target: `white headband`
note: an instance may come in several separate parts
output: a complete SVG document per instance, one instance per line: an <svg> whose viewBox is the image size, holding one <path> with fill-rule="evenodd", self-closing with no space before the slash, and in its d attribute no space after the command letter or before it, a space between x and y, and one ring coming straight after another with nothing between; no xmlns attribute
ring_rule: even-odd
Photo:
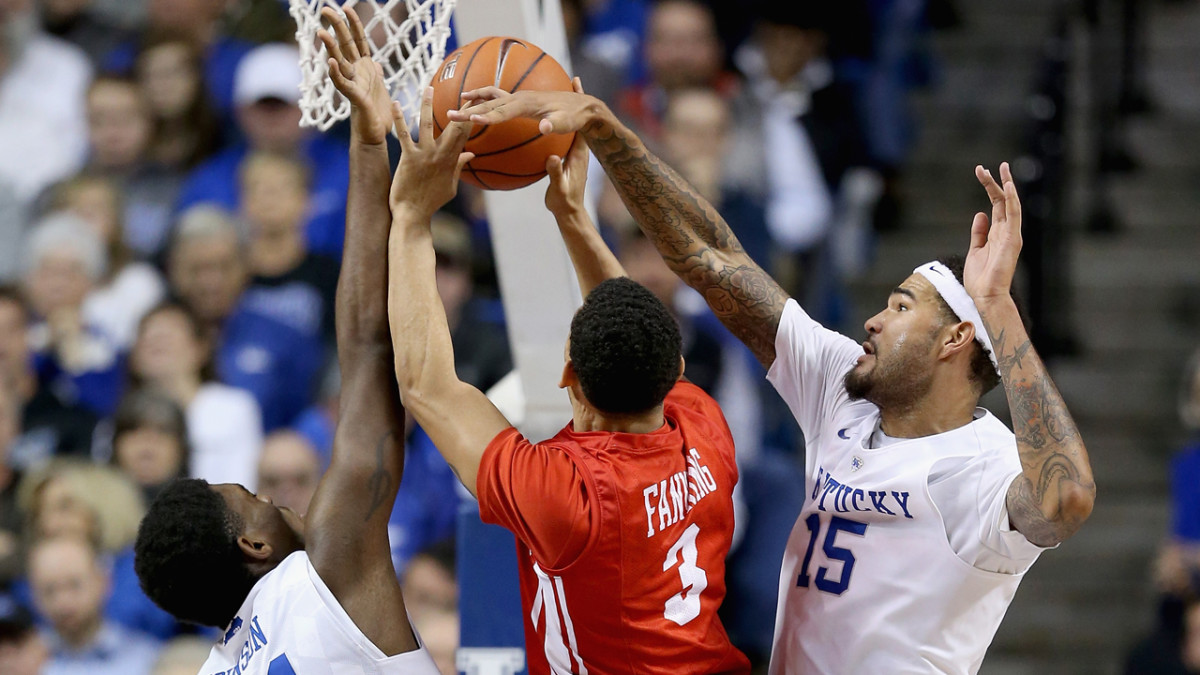
<svg viewBox="0 0 1200 675"><path fill-rule="evenodd" d="M963 286L956 278L952 271L940 262L934 261L917 267L913 272L921 275L933 285L942 298L961 321L969 322L974 325L976 340L981 344L996 370L999 372L998 362L990 339L976 305Z"/></svg>

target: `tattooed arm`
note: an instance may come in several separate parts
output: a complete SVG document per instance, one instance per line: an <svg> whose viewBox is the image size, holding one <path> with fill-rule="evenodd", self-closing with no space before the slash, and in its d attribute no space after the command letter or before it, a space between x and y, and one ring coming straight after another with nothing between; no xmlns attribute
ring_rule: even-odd
<svg viewBox="0 0 1200 675"><path fill-rule="evenodd" d="M1008 489L1007 504L1011 524L1035 545L1052 546L1072 536L1089 516L1094 504L1096 488L1086 448L1067 407L1031 342L1008 291L1021 245L1019 201L1007 163L1001 165L1002 188L981 166L975 172L994 203L991 227L985 214L977 214L972 228L971 243L964 271L964 284L976 303L995 350L1003 385L1008 399L1023 472Z"/></svg>
<svg viewBox="0 0 1200 675"><path fill-rule="evenodd" d="M409 625L391 557L387 526L403 471L404 414L392 372L392 355L387 312L387 269L379 251L386 250L391 219L388 202L390 174L386 137L391 124L392 108L380 67L370 59L362 26L354 12L348 12L349 27L333 9L323 13L336 34L320 34L331 56L331 80L352 103L349 188L344 252L335 301L337 351L342 383L332 460L312 499L306 519L306 550L313 567L353 621L375 645L389 655L415 650L418 646Z"/></svg>
<svg viewBox="0 0 1200 675"><path fill-rule="evenodd" d="M579 132L605 169L632 216L675 273L690 286L701 293L716 316L749 347L763 365L769 368L775 359L775 338L787 295L777 283L749 257L716 209L664 162L649 152L637 136L622 124L603 102L590 96L565 92L520 92L511 95L492 87L465 93L464 98L479 104L462 112L452 111L451 118L486 124L521 116L540 118L542 133Z"/></svg>

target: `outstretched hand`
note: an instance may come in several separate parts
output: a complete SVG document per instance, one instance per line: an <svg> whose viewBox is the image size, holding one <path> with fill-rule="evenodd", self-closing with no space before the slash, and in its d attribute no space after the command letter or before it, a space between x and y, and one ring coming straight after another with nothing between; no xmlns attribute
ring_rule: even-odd
<svg viewBox="0 0 1200 675"><path fill-rule="evenodd" d="M449 111L448 117L453 121L468 121L482 125L495 124L515 118L526 117L540 120L539 131L544 134L576 132L583 128L602 104L596 99L583 93L579 78L574 78L572 92L523 90L511 93L497 87L486 87L465 92L461 96L467 108Z"/></svg>
<svg viewBox="0 0 1200 675"><path fill-rule="evenodd" d="M439 137L434 138L432 105L433 91L431 86L423 93L418 135L416 141L410 136L400 104L393 104L392 115L402 150L399 164L392 183L390 202L393 212L399 209L409 210L426 220L455 196L457 192L459 177L464 166L475 156L471 152L462 152L473 125L469 122L450 122Z"/></svg>
<svg viewBox="0 0 1200 675"><path fill-rule="evenodd" d="M572 212L582 211L584 207L584 191L586 186L589 155L586 142L577 135L565 157L553 155L547 159L546 168L550 181L545 197L545 206L556 216L565 215ZM574 78L573 87L577 93L583 93L579 78Z"/></svg>
<svg viewBox="0 0 1200 675"><path fill-rule="evenodd" d="M365 144L378 144L384 142L392 121L392 99L386 85L382 66L372 59L363 24L354 10L345 13L346 19L330 6L321 10L321 16L330 24L333 34L324 28L316 33L330 55L328 62L330 78L336 89L351 102L352 129L358 140Z"/></svg>
<svg viewBox="0 0 1200 675"><path fill-rule="evenodd" d="M1022 244L1021 225L1021 207L1009 165L1006 161L1000 165L1001 184L996 182L989 171L980 166L975 167L976 177L985 189L992 203L991 222L985 213L977 213L972 224L969 250L964 263L964 287L975 302L996 298L1008 298Z"/></svg>

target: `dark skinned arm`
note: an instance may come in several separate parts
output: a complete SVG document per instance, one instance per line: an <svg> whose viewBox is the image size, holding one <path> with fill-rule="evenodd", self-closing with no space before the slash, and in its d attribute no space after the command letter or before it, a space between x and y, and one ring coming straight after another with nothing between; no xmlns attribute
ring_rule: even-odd
<svg viewBox="0 0 1200 675"><path fill-rule="evenodd" d="M418 646L407 616L391 557L387 526L402 475L404 459L404 413L391 369L392 355L387 312L387 266L385 257L391 218L387 195L391 177L385 138L392 120L392 105L378 66L370 58L361 24L355 12L348 12L349 28L331 8L322 12L337 36L320 34L331 56L330 75L335 85L352 103L349 187L344 251L335 304L337 350L342 382L332 461L313 497L306 520L306 549L314 568L355 624L387 656L415 650Z"/></svg>

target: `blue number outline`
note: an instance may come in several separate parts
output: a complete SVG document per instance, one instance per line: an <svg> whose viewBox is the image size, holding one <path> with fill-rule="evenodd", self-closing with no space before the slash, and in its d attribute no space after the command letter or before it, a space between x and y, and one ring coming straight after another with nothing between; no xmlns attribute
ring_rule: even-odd
<svg viewBox="0 0 1200 675"><path fill-rule="evenodd" d="M843 564L838 580L833 581L828 578L829 567L823 566L818 567L815 583L816 588L820 591L841 596L848 588L855 561L854 553L848 548L836 546L836 540L839 533L844 532L858 536L864 536L869 524L832 515L822 546L822 550L828 560L837 560ZM811 580L808 572L821 528L820 514L814 512L804 520L810 532L810 538L797 580L797 587L810 587Z"/></svg>

